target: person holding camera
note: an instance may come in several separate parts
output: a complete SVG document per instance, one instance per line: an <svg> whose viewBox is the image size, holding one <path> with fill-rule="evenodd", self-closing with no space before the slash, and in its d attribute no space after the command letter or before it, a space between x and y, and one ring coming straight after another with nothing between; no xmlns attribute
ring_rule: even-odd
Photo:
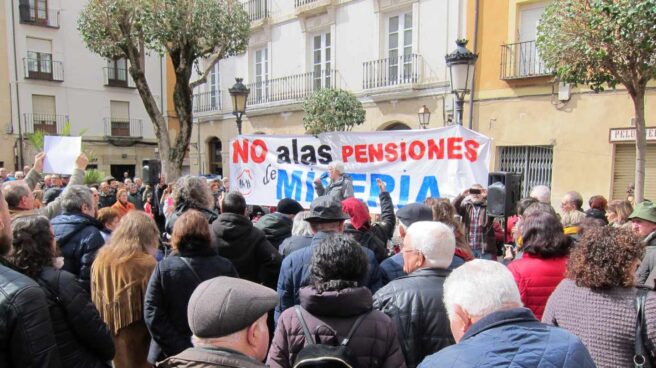
<svg viewBox="0 0 656 368"><path fill-rule="evenodd" d="M480 184L475 184L464 191L453 200L453 204L462 219L465 229L465 235L467 240L471 247L475 257L480 258L495 260L497 251L494 227L494 218L487 215L487 190L483 188Z"/></svg>

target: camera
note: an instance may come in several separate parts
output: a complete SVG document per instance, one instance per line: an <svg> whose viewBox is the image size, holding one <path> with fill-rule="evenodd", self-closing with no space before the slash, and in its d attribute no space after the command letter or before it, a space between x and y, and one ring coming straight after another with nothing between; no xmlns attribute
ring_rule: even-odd
<svg viewBox="0 0 656 368"><path fill-rule="evenodd" d="M469 190L469 194L481 194L481 189L476 188L472 188Z"/></svg>

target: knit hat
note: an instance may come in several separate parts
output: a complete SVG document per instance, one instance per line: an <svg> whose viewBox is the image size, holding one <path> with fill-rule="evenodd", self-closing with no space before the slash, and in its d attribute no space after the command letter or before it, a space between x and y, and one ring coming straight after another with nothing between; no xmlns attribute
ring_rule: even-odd
<svg viewBox="0 0 656 368"><path fill-rule="evenodd" d="M312 223L339 221L349 219L349 216L343 213L341 204L335 197L328 195L321 196L313 200L311 204L309 217L305 218L305 221Z"/></svg>
<svg viewBox="0 0 656 368"><path fill-rule="evenodd" d="M223 337L242 330L252 324L278 304L278 299L276 291L258 284L242 279L221 276L202 282L194 291L190 299L187 310L189 327L194 335L201 338Z"/></svg>
<svg viewBox="0 0 656 368"><path fill-rule="evenodd" d="M354 228L358 230L362 230L363 228L367 228L366 224L370 223L370 215L368 210L366 206L359 200L354 197L350 197L342 201L342 210L350 216L350 221Z"/></svg>
<svg viewBox="0 0 656 368"><path fill-rule="evenodd" d="M397 217L402 224L407 227L411 226L414 222L423 221L432 221L433 219L432 209L428 206L420 203L412 203L403 207L397 211Z"/></svg>
<svg viewBox="0 0 656 368"><path fill-rule="evenodd" d="M295 200L288 198L284 198L278 202L276 210L280 213L290 215L295 215L299 212L303 211L303 207Z"/></svg>
<svg viewBox="0 0 656 368"><path fill-rule="evenodd" d="M656 224L656 204L650 201L646 200L638 204L628 218L629 219L639 218Z"/></svg>

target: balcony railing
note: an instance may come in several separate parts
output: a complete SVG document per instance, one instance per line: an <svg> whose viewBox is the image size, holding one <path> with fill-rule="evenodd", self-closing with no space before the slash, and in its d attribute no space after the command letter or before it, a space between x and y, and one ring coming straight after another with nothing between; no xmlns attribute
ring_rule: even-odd
<svg viewBox="0 0 656 368"><path fill-rule="evenodd" d="M320 0L295 0L295 7L298 7L309 4L319 1Z"/></svg>
<svg viewBox="0 0 656 368"><path fill-rule="evenodd" d="M535 41L524 42L502 45L501 66L501 79L507 80L536 77L553 75L553 72L547 69L538 52Z"/></svg>
<svg viewBox="0 0 656 368"><path fill-rule="evenodd" d="M114 118L110 117L104 119L105 131L105 135L109 137L142 137L143 133L142 131L143 127L142 119L136 119Z"/></svg>
<svg viewBox="0 0 656 368"><path fill-rule="evenodd" d="M64 75L62 62L56 61L52 61L50 54L38 53L40 57L32 58L23 58L24 68L24 75L25 79L31 79L52 81L56 81L60 82L63 81Z"/></svg>
<svg viewBox="0 0 656 368"><path fill-rule="evenodd" d="M60 28L59 16L60 12L58 9L44 8L39 8L27 1L21 0L19 6L20 22L23 24L29 24L46 27L56 28Z"/></svg>
<svg viewBox="0 0 656 368"><path fill-rule="evenodd" d="M369 89L399 85L419 83L421 78L422 58L419 54L410 54L393 58L389 58L363 62L363 89Z"/></svg>
<svg viewBox="0 0 656 368"><path fill-rule="evenodd" d="M42 132L46 135L61 135L64 125L68 120L68 116L64 115L45 114L37 113L24 114L24 119L25 133L31 133Z"/></svg>
<svg viewBox="0 0 656 368"><path fill-rule="evenodd" d="M254 105L272 102L291 100L299 101L307 97L317 90L324 88L335 88L336 82L337 71L333 69L316 72L312 72L294 75L248 84L250 91L248 99L248 105Z"/></svg>
<svg viewBox="0 0 656 368"><path fill-rule="evenodd" d="M197 93L193 95L193 111L194 113L214 111L221 111L221 91L209 91L205 92Z"/></svg>
<svg viewBox="0 0 656 368"><path fill-rule="evenodd" d="M249 0L241 4L243 8L248 14L251 22L263 19L269 17L269 11L268 0Z"/></svg>
<svg viewBox="0 0 656 368"><path fill-rule="evenodd" d="M134 82L129 74L127 69L122 68L104 67L103 70L104 86L114 87L131 88L136 88Z"/></svg>

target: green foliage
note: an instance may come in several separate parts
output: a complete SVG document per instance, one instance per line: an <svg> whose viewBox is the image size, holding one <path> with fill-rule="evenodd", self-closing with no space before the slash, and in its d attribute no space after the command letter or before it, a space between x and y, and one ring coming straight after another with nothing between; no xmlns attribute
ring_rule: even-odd
<svg viewBox="0 0 656 368"><path fill-rule="evenodd" d="M555 71L558 78L564 82L589 85L594 91L602 91L605 86L613 87L622 83L633 97L640 86L645 86L648 81L656 77L656 0L552 0L546 9L538 29L537 46L541 56L547 66Z"/></svg>
<svg viewBox="0 0 656 368"><path fill-rule="evenodd" d="M84 179L85 185L98 184L102 181L105 176L105 173L97 170L98 169L90 169L85 171L85 177Z"/></svg>
<svg viewBox="0 0 656 368"><path fill-rule="evenodd" d="M317 134L325 132L340 131L350 131L354 126L362 124L365 120L365 111L360 101L351 92L343 90L327 89L322 89L317 91L306 99L303 104L303 109L305 113L303 120L305 129L307 134Z"/></svg>
<svg viewBox="0 0 656 368"><path fill-rule="evenodd" d="M46 135L42 130L38 130L33 133L26 134L26 137L29 143L35 148L38 153L44 150L44 139ZM96 161L96 157L92 150L88 149L88 147L83 141L81 149L87 156L90 162ZM72 130L72 125L70 121L66 121L62 128L62 132L61 136L71 136ZM78 134L81 138L87 133L87 129L81 129Z"/></svg>

